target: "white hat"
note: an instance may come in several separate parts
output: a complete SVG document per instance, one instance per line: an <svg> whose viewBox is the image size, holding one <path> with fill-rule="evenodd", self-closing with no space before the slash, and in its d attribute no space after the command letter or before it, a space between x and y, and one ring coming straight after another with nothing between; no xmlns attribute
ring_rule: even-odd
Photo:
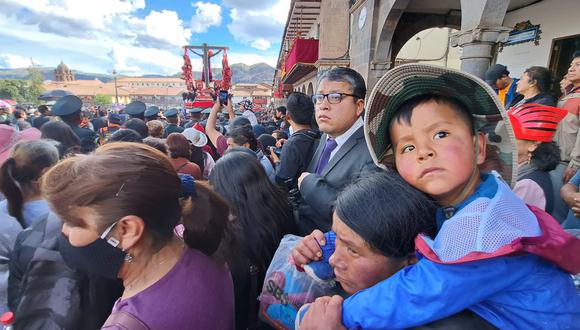
<svg viewBox="0 0 580 330"><path fill-rule="evenodd" d="M182 134L190 141L191 141L194 146L198 147L202 147L206 145L207 143L207 136L203 133L193 128L187 128L180 134Z"/></svg>

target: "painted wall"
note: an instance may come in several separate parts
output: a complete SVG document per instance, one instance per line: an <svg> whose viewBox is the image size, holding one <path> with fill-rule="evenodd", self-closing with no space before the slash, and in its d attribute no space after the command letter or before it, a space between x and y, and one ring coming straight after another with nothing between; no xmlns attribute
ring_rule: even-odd
<svg viewBox="0 0 580 330"><path fill-rule="evenodd" d="M444 66L452 68L459 69L461 64L460 58L461 49L458 47L450 47L448 42L450 33L456 32L457 30L446 28L431 28L420 32L407 41L397 55L397 62L401 63L416 62Z"/></svg>
<svg viewBox="0 0 580 330"><path fill-rule="evenodd" d="M505 47L498 55L496 63L500 63L507 66L512 77L519 77L529 66L543 66L547 67L549 64L552 39L580 34L580 1L576 0L545 0L538 3L506 14L503 25L507 27L512 27L516 24L523 21L530 20L533 25L540 24L540 28L542 32L538 47L532 42Z"/></svg>

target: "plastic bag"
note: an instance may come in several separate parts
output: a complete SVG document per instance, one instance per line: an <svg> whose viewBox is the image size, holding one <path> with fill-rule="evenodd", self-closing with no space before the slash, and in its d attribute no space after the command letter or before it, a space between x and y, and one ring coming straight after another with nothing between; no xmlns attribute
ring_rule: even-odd
<svg viewBox="0 0 580 330"><path fill-rule="evenodd" d="M313 302L317 297L334 294L338 291L334 283L322 284L316 282L304 272L299 272L294 265L289 262L289 258L295 245L303 238L295 235L285 235L274 255L266 274L262 291L259 298L260 302L260 309L259 314L261 319L277 329L284 329L295 330L295 321L298 310L305 304Z"/></svg>

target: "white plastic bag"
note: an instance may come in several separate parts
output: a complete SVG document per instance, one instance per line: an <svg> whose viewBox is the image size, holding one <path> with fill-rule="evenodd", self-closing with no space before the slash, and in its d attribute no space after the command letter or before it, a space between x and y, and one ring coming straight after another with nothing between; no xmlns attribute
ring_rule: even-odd
<svg viewBox="0 0 580 330"><path fill-rule="evenodd" d="M295 330L294 324L296 317L297 311L305 304L313 302L317 297L334 294L337 290L334 283L322 284L316 282L304 272L299 272L294 265L289 262L292 251L296 244L304 238L294 235L286 235L282 240L274 256L266 274L262 291L260 297L260 318L272 326L277 329L284 329Z"/></svg>

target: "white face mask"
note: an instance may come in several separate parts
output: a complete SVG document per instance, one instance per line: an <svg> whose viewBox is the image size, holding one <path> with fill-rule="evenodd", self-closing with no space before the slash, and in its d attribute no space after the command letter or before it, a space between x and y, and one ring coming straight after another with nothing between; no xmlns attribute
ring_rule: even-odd
<svg viewBox="0 0 580 330"><path fill-rule="evenodd" d="M292 136L294 132L293 128L290 124L289 131L289 136Z"/></svg>

